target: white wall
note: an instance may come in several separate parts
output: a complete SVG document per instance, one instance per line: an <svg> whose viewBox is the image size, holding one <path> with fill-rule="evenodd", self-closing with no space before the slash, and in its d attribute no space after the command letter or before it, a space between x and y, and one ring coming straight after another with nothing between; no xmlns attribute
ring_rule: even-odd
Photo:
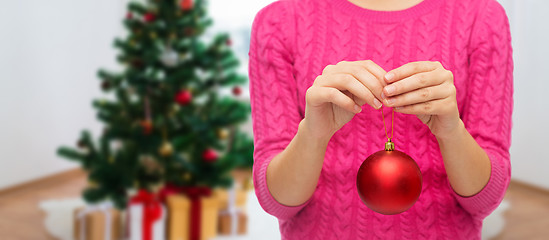
<svg viewBox="0 0 549 240"><path fill-rule="evenodd" d="M85 128L97 131L101 127L95 120L95 113L91 107L91 98L100 96L99 82L95 76L99 66L114 67L115 57L112 47L113 36L120 32L121 4L111 0L77 1L69 0L35 1L3 1L0 10L0 123L0 189L8 186L65 170L77 166L56 156L56 148L61 145L74 144L78 137L81 129Z"/></svg>
<svg viewBox="0 0 549 240"><path fill-rule="evenodd" d="M74 144L82 129L88 129L97 134L102 127L95 119L95 112L91 106L91 100L102 96L95 72L101 67L116 69L118 65L115 60L116 51L111 47L114 37L123 35L122 19L126 12L126 0L52 0L48 1L32 0L23 1L2 1L0 12L0 91L0 189L72 168L78 165L58 157L55 152L58 146ZM234 37L234 47L247 52L247 42L242 40L246 33L246 24L250 26L256 12L272 0L210 0L210 14L214 19L216 29L226 31L240 30L240 34ZM247 70L247 59L242 59L241 73Z"/></svg>
<svg viewBox="0 0 549 240"><path fill-rule="evenodd" d="M514 109L511 153L512 173L513 178L541 187L549 189L549 154L545 152L549 147L546 140L549 135L549 76L547 72L549 64L549 25L549 1L543 0L500 0L510 18L514 52L515 69L514 74L514 98L515 102Z"/></svg>

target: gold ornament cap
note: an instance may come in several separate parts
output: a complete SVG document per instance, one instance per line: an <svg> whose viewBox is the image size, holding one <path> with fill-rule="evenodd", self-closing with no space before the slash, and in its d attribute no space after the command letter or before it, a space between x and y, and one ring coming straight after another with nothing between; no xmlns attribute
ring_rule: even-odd
<svg viewBox="0 0 549 240"><path fill-rule="evenodd" d="M393 151L395 147L394 144L391 140L391 138L388 138L388 140L385 144L385 151Z"/></svg>

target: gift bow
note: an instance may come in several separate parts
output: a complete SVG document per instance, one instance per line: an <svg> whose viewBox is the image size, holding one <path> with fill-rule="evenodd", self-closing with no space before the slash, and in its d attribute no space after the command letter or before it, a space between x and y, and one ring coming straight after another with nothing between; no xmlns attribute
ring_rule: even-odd
<svg viewBox="0 0 549 240"><path fill-rule="evenodd" d="M136 196L132 197L130 201L131 204L143 204L143 225L142 234L143 240L152 240L152 229L154 222L161 218L162 214L162 207L160 202L156 194L148 192L145 190L139 190Z"/></svg>
<svg viewBox="0 0 549 240"><path fill-rule="evenodd" d="M176 194L180 193L185 195L191 200L190 227L190 233L189 231L190 240L200 240L201 220L201 202L200 198L203 196L209 196L212 194L212 190L208 187L200 187L176 186L171 184L167 184L160 192L160 197L164 202L170 194Z"/></svg>
<svg viewBox="0 0 549 240"><path fill-rule="evenodd" d="M113 206L111 202L106 202L99 204L95 205L91 205L86 207L78 213L76 217L80 220L80 240L85 240L86 238L86 234L85 223L86 219L85 216L93 212L100 211L104 213L105 217L105 225L104 238L102 239L109 240L110 240L111 236L111 218L110 214L109 209L113 208Z"/></svg>

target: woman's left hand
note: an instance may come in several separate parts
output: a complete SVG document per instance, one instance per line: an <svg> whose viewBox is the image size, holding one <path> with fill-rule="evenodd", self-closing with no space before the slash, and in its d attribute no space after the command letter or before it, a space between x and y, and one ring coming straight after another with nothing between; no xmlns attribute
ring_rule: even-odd
<svg viewBox="0 0 549 240"><path fill-rule="evenodd" d="M460 126L461 122L457 105L453 74L444 68L440 62L420 61L422 62L412 62L390 71L385 76L385 80L388 85L384 87L382 94L383 102L387 107L393 107L395 111L408 114L415 114L422 122L428 126L433 134L439 138L446 138L451 136Z"/></svg>

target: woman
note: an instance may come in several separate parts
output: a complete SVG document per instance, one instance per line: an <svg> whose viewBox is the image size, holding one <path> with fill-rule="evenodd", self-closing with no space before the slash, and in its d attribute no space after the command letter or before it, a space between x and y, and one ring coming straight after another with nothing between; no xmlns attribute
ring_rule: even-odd
<svg viewBox="0 0 549 240"><path fill-rule="evenodd" d="M494 0L282 0L270 4L258 13L253 23L250 50L249 74L255 146L254 161L254 184L259 201L265 211L279 218L282 239L480 239L483 219L499 205L510 180L510 166L509 155L513 88L512 75L513 68L508 20L502 7ZM381 109L385 108L385 119L390 119L391 107L395 110L394 139L397 149L406 153L417 161L423 176L423 189L415 205L405 212L395 215L381 215L369 209L361 202L356 189L356 173L363 160L373 153L382 149L385 141Z"/></svg>

